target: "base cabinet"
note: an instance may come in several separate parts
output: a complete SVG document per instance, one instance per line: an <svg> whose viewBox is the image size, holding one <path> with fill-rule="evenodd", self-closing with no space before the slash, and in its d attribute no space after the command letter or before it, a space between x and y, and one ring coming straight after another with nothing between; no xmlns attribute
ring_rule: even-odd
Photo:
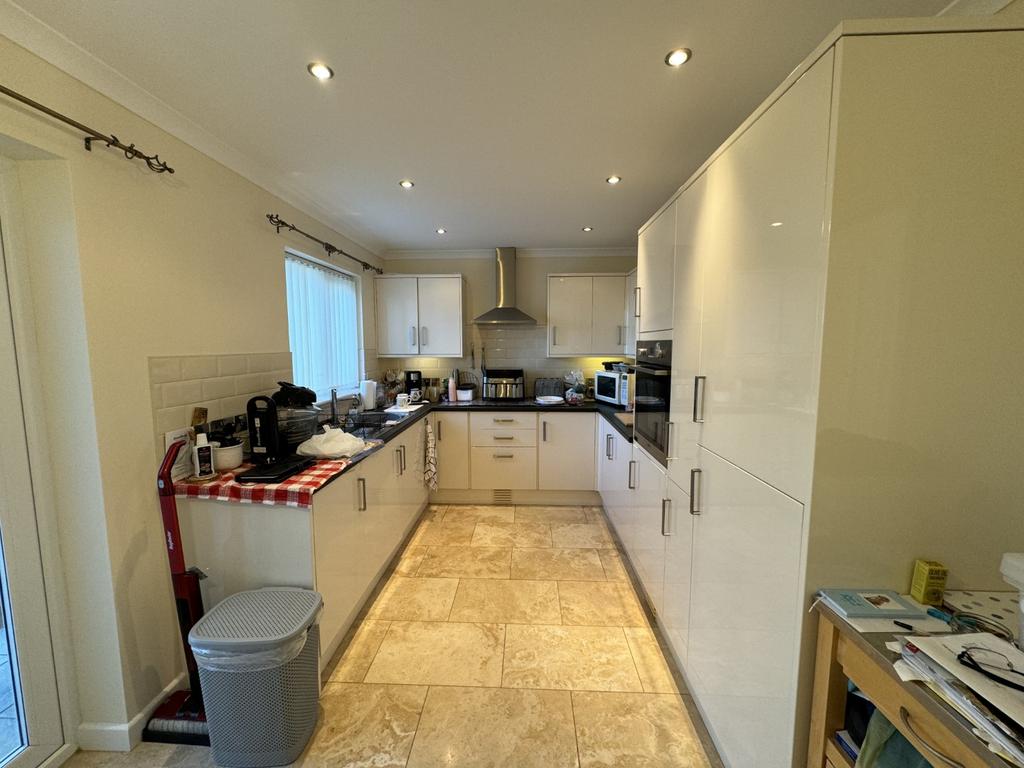
<svg viewBox="0 0 1024 768"><path fill-rule="evenodd" d="M596 472L593 446L596 438L596 415L592 413L541 413L539 417L538 464L538 489L543 490L596 490Z"/></svg>
<svg viewBox="0 0 1024 768"><path fill-rule="evenodd" d="M469 414L460 412L452 413L439 412L433 415L436 452L438 490L464 490L470 488L470 447Z"/></svg>
<svg viewBox="0 0 1024 768"><path fill-rule="evenodd" d="M652 607L660 615L663 606L666 546L665 528L667 511L667 482L664 468L644 451L639 448L636 452L636 487L632 525L628 526L629 555Z"/></svg>
<svg viewBox="0 0 1024 768"><path fill-rule="evenodd" d="M624 532L632 517L634 477L633 444L603 417L598 417L597 469L597 483L604 507L609 518L620 538L625 541Z"/></svg>

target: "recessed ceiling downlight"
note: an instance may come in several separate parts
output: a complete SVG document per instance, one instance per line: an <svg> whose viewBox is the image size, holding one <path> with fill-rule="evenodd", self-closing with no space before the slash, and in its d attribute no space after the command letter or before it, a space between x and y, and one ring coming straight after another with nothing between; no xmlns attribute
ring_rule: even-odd
<svg viewBox="0 0 1024 768"><path fill-rule="evenodd" d="M583 232L589 232L593 231L593 227L589 226L585 226L581 228Z"/></svg>
<svg viewBox="0 0 1024 768"><path fill-rule="evenodd" d="M664 61L669 67L677 68L681 66L689 60L692 56L692 51L687 48L678 48L669 52L666 56Z"/></svg>
<svg viewBox="0 0 1024 768"><path fill-rule="evenodd" d="M444 227L440 227L436 229L436 233L439 235L445 235L447 231Z"/></svg>
<svg viewBox="0 0 1024 768"><path fill-rule="evenodd" d="M407 190L413 188L415 185L413 181L409 179L403 179L398 182L402 188Z"/></svg>
<svg viewBox="0 0 1024 768"><path fill-rule="evenodd" d="M606 182L611 185L616 185L622 181L621 177L617 175L612 175L606 178Z"/></svg>
<svg viewBox="0 0 1024 768"><path fill-rule="evenodd" d="M307 66L307 70L312 76L321 81L325 81L331 79L334 75L333 70L325 64L320 62L312 62Z"/></svg>

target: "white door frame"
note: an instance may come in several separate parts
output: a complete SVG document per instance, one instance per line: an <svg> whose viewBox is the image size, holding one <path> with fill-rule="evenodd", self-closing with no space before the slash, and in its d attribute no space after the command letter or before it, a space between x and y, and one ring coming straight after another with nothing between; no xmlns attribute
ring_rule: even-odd
<svg viewBox="0 0 1024 768"><path fill-rule="evenodd" d="M12 768L33 768L43 764L58 765L74 751L73 737L77 714L63 578L59 554L56 513L52 495L52 477L40 391L28 276L20 230L19 194L15 163L0 155L0 365L17 373L0 377L0 401L10 405L0 410L0 434L7 436L0 443L0 470L9 511L1 511L7 572L3 590L9 597L9 616L17 647L11 654L12 670L17 655L23 696L17 699L27 727L29 746L6 764Z"/></svg>

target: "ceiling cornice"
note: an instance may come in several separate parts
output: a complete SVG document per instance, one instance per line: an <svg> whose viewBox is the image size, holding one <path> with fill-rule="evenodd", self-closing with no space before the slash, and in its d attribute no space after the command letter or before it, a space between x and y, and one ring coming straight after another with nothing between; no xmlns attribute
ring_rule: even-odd
<svg viewBox="0 0 1024 768"><path fill-rule="evenodd" d="M517 257L522 258L631 258L636 256L637 248L610 247L608 248L517 248ZM380 256L384 261L405 260L450 260L495 259L495 249L434 250L430 249L410 249L408 250L394 250L385 252Z"/></svg>
<svg viewBox="0 0 1024 768"><path fill-rule="evenodd" d="M0 28L5 37L79 81L269 192L333 229L374 256L378 256L384 245L378 238L331 213L320 204L293 186L280 171L264 166L220 139L188 118L177 110L79 46L10 0L0 0Z"/></svg>

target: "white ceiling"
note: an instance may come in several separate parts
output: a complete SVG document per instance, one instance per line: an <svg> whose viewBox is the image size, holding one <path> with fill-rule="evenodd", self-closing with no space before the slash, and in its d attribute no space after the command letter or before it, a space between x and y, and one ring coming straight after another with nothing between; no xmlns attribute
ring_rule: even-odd
<svg viewBox="0 0 1024 768"><path fill-rule="evenodd" d="M935 15L949 0L237 0L18 0L19 6L186 117L235 152L231 155L314 203L332 224L374 249L625 246L635 243L637 228L842 18ZM662 57L677 45L694 49L693 60L677 71L664 66ZM312 59L327 62L337 73L326 85L313 80L304 69ZM405 176L416 180L416 189L405 193L396 183ZM603 180L614 172L624 178L614 189Z"/></svg>

